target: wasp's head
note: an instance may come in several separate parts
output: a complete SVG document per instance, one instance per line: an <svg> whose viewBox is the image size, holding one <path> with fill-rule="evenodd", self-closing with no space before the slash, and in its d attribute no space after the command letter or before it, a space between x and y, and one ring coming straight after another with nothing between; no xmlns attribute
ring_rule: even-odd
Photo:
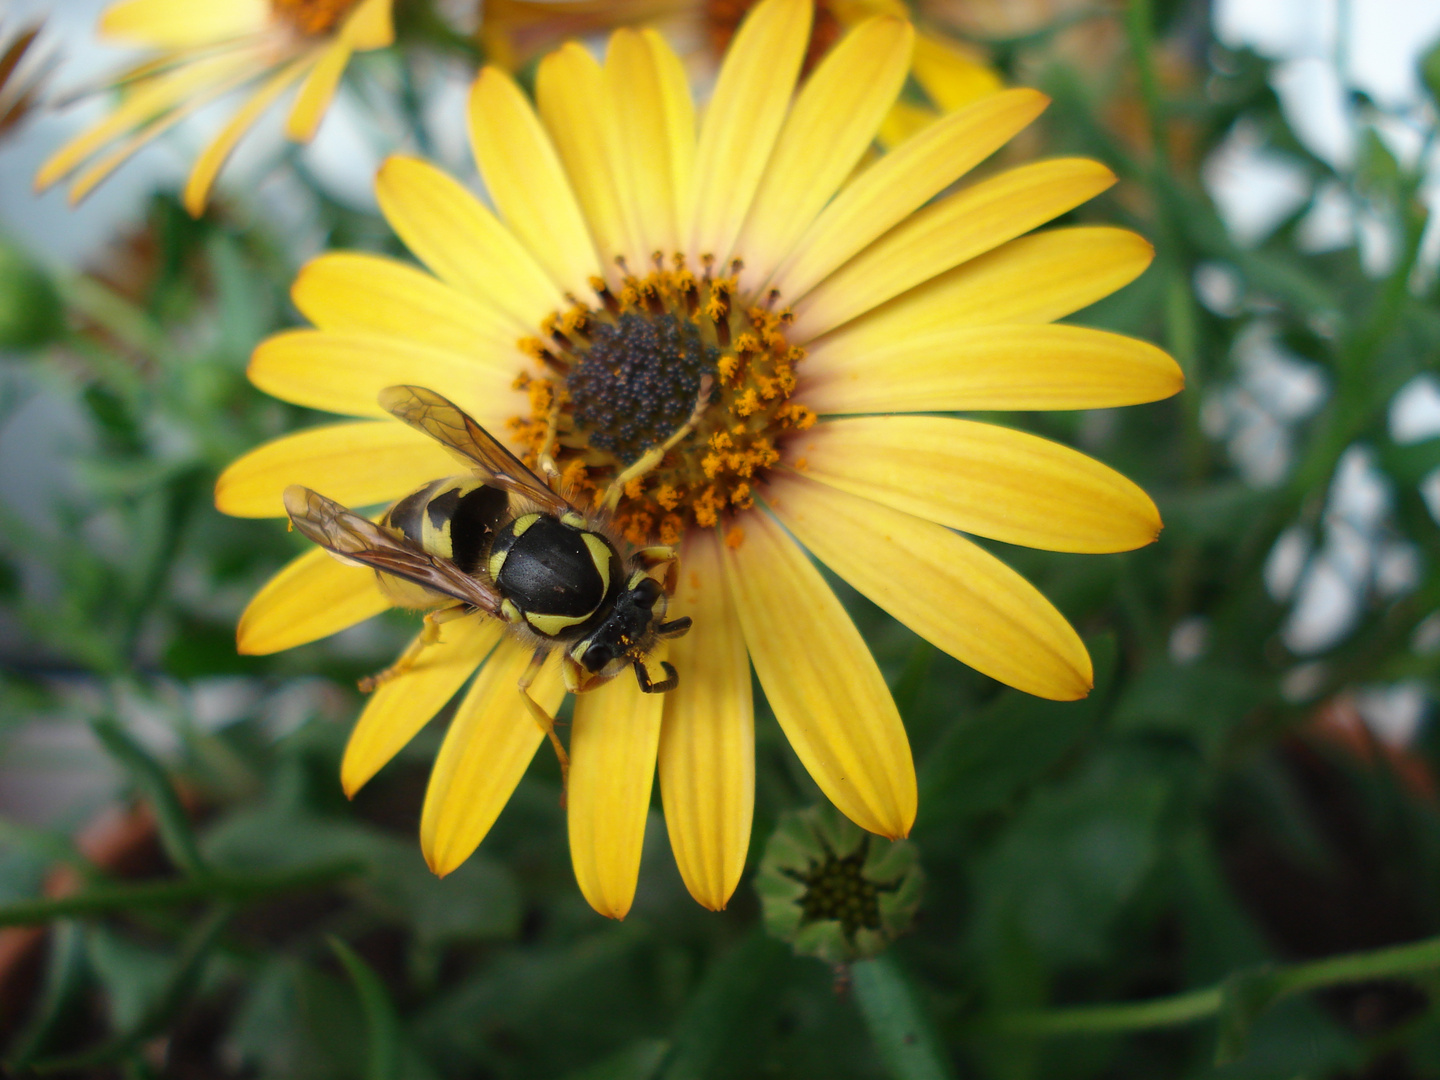
<svg viewBox="0 0 1440 1080"><path fill-rule="evenodd" d="M610 612L593 631L569 650L567 667L576 683L573 689L581 693L615 677L628 666L634 667L642 689L648 692L662 692L673 687L676 681L674 668L662 661L663 678L655 679L650 673L649 656L659 640L682 636L692 624L689 617L666 622L667 597L662 585L642 569L636 569L617 596Z"/></svg>

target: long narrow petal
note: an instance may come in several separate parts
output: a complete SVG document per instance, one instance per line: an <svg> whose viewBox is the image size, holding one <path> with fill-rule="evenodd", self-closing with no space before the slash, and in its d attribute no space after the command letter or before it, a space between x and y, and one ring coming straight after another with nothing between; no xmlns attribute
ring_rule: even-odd
<svg viewBox="0 0 1440 1080"><path fill-rule="evenodd" d="M577 697L570 746L572 760L567 800L570 848L573 868L582 893L597 913L620 920L629 912L637 882L665 702L664 695L641 693L636 679L627 672L593 691Z"/></svg>
<svg viewBox="0 0 1440 1080"><path fill-rule="evenodd" d="M522 91L508 75L493 67L486 67L474 83L469 100L469 124L473 150L486 187L506 224L564 291L581 298L591 294L589 281L601 268L582 213L553 144Z"/></svg>
<svg viewBox="0 0 1440 1080"><path fill-rule="evenodd" d="M904 83L915 36L908 20L880 16L859 25L832 50L806 82L785 121L736 248L756 279L764 282L848 176L872 142L880 124Z"/></svg>
<svg viewBox="0 0 1440 1080"><path fill-rule="evenodd" d="M631 215L638 231L643 256L655 252L672 253L678 250L682 233L678 215L687 198L695 153L694 106L679 59L653 30L640 31L621 29L611 36L604 72L611 113L622 121L617 125L620 147L619 164L628 176L627 193L632 202Z"/></svg>
<svg viewBox="0 0 1440 1080"><path fill-rule="evenodd" d="M420 731L472 674L505 633L503 622L478 614L442 625L440 642L428 645L410 670L384 683L370 697L348 740L341 766L341 783L347 797L352 797Z"/></svg>
<svg viewBox="0 0 1440 1080"><path fill-rule="evenodd" d="M285 517L282 494L289 484L303 484L351 508L391 503L430 481L464 471L464 467L435 441L407 426L390 420L322 426L297 432L259 446L232 462L217 479L215 498L217 509L236 517Z"/></svg>
<svg viewBox="0 0 1440 1080"><path fill-rule="evenodd" d="M393 606L380 589L373 571L340 562L318 547L291 561L254 596L240 618L237 634L237 652L248 655L267 655L324 638L365 620Z"/></svg>
<svg viewBox="0 0 1440 1080"><path fill-rule="evenodd" d="M394 37L392 10L393 0L361 0L360 4L347 16L343 31L356 51L366 51L385 47L393 43Z"/></svg>
<svg viewBox="0 0 1440 1080"><path fill-rule="evenodd" d="M1159 348L1137 339L1077 326L1020 324L955 328L891 342L867 353L832 347L806 358L799 397L818 414L929 411L1092 409L1161 400L1181 390L1184 378L1176 362Z"/></svg>
<svg viewBox="0 0 1440 1080"><path fill-rule="evenodd" d="M1026 692L1057 700L1084 698L1093 684L1093 671L1083 643L1062 615L1024 578L972 542L943 527L788 472L774 477L766 497L770 507L803 545L860 592L942 650L983 673Z"/></svg>
<svg viewBox="0 0 1440 1080"><path fill-rule="evenodd" d="M750 10L727 51L713 95L703 117L696 155L694 197L688 253L695 259L708 254L724 261L733 249L784 120L809 39L813 11L809 0L765 0Z"/></svg>
<svg viewBox="0 0 1440 1080"><path fill-rule="evenodd" d="M624 256L634 268L644 267L648 253L641 250L628 196L628 171L620 166L616 117L606 102L606 87L601 67L592 54L579 43L570 42L541 60L536 79L536 96L540 117L550 132L600 254L602 264L616 283L620 276L613 259Z"/></svg>
<svg viewBox="0 0 1440 1080"><path fill-rule="evenodd" d="M792 748L826 796L857 825L891 839L907 836L917 810L916 780L908 742L900 717L871 653L843 607L809 559L767 514L758 512L743 517L743 542L724 556L728 586L736 604L747 647L767 698Z"/></svg>
<svg viewBox="0 0 1440 1080"><path fill-rule="evenodd" d="M1003 83L994 69L972 58L943 38L929 33L923 33L917 38L912 65L912 73L929 98L944 113L954 112L1003 89Z"/></svg>
<svg viewBox="0 0 1440 1080"><path fill-rule="evenodd" d="M510 386L516 374L515 368L489 364L487 356L462 354L377 335L306 330L279 332L256 347L249 368L249 377L257 387L280 399L339 414L366 417L387 415L376 400L381 389L403 383L423 385L447 396L485 427L501 431L507 418L528 413L528 401Z"/></svg>
<svg viewBox="0 0 1440 1080"><path fill-rule="evenodd" d="M202 150L192 169L182 194L182 203L192 216L199 217L203 212L216 176L240 140L275 101L316 62L319 53L311 52L296 59L271 76L231 118L216 137Z"/></svg>
<svg viewBox="0 0 1440 1080"><path fill-rule="evenodd" d="M1138 486L1110 468L1070 448L1030 434L985 423L940 417L901 415L839 419L817 425L794 444L793 454L804 458L807 475L848 492L949 527L997 540L1042 549L1092 553L1130 550L1152 542L1161 530L1160 517L1152 501Z"/></svg>
<svg viewBox="0 0 1440 1080"><path fill-rule="evenodd" d="M1136 233L1109 227L1078 227L1050 230L1021 237L945 273L809 344L807 364L824 365L832 352L839 357L867 355L888 348L895 341L955 328L1004 323L1046 323L1070 314L1114 292L1139 276L1153 259L1153 247Z"/></svg>
<svg viewBox="0 0 1440 1080"><path fill-rule="evenodd" d="M410 251L436 275L478 301L509 315L515 335L533 335L544 316L565 306L563 294L527 249L478 199L448 175L418 159L394 156L385 161L376 177L376 196L385 218Z"/></svg>
<svg viewBox="0 0 1440 1080"><path fill-rule="evenodd" d="M825 279L815 289L795 302L794 340L805 342L952 268L1050 220L1097 195L1115 182L1114 174L1102 164L1086 159L1057 159L1018 167L969 187L912 216Z"/></svg>
<svg viewBox="0 0 1440 1080"><path fill-rule="evenodd" d="M35 177L35 188L42 191L111 141L150 121L195 95L203 93L216 85L231 86L252 76L262 55L254 48L232 51L195 60L138 83L102 121L88 128L63 145L44 162Z"/></svg>
<svg viewBox="0 0 1440 1080"><path fill-rule="evenodd" d="M433 768L425 799L420 830L422 851L433 872L444 877L463 863L483 840L524 774L538 746L545 738L521 699L517 684L530 661L532 648L513 638L502 638L456 712ZM557 656L551 656L529 690L533 699L553 716L564 697Z"/></svg>
<svg viewBox="0 0 1440 1080"><path fill-rule="evenodd" d="M750 669L743 635L733 601L728 597L717 539L711 532L689 536L681 553L679 584L670 612L694 619L690 632L670 644L670 659L679 674L680 684L667 694L659 751L659 777L668 833L677 865L691 895L711 911L723 909L736 888L745 865L751 831L754 797L754 728Z"/></svg>
<svg viewBox="0 0 1440 1080"><path fill-rule="evenodd" d="M1016 89L996 94L933 124L875 162L838 194L806 231L770 282L787 301L793 301L999 148L1040 114L1050 100L1034 90Z"/></svg>
<svg viewBox="0 0 1440 1080"><path fill-rule="evenodd" d="M227 0L223 3L188 0L126 0L109 6L101 16L98 28L101 35L155 48L178 48L210 43L260 32L271 23L271 6L268 0Z"/></svg>
<svg viewBox="0 0 1440 1080"><path fill-rule="evenodd" d="M313 137L338 88L340 80L353 52L353 47L347 35L341 34L325 48L319 59L304 81L288 116L285 130L288 138L296 142L309 142Z"/></svg>
<svg viewBox="0 0 1440 1080"><path fill-rule="evenodd" d="M291 288L291 297L302 314L323 331L359 331L400 338L460 353L513 356L516 372L522 359L513 323L496 308L442 282L414 266L378 255L344 251L322 254L302 267Z"/></svg>

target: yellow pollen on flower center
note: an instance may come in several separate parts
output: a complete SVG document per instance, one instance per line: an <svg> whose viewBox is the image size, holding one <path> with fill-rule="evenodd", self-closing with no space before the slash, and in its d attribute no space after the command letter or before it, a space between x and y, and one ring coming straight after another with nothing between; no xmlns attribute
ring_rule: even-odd
<svg viewBox="0 0 1440 1080"><path fill-rule="evenodd" d="M272 10L276 16L287 22L304 34L319 34L330 30L348 10L354 6L357 0L271 0Z"/></svg>
<svg viewBox="0 0 1440 1080"><path fill-rule="evenodd" d="M738 260L731 262L729 274L717 274L710 259L697 277L677 254L668 268L657 253L654 269L643 277L626 272L618 294L599 278L591 282L601 302L594 306L578 301L544 319L540 336L520 341L521 348L541 365L541 374L522 373L516 385L530 394L530 415L511 420L511 428L527 446L531 465L548 448L559 468L567 497L599 505L609 482L653 448L669 441L701 406L694 429L666 453L658 466L627 484L616 512L616 526L633 544L676 543L688 527L713 528L729 515L753 506L756 484L778 460L785 435L812 426L815 413L790 398L796 386L795 367L805 353L787 342L784 331L793 318L773 294L756 304L737 297Z"/></svg>

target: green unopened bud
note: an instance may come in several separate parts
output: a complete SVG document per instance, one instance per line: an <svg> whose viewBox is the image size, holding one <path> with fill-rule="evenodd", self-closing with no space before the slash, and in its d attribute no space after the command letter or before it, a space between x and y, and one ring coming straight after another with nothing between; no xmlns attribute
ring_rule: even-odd
<svg viewBox="0 0 1440 1080"><path fill-rule="evenodd" d="M767 844L756 880L767 928L772 935L790 942L797 953L814 956L833 963L876 956L895 938L909 929L919 904L923 881L917 846L907 841L887 841L862 830L828 804L783 815Z"/></svg>
<svg viewBox="0 0 1440 1080"><path fill-rule="evenodd" d="M59 333L63 324L62 306L55 289L48 276L17 247L0 239L0 348L22 350L36 348L54 339Z"/></svg>

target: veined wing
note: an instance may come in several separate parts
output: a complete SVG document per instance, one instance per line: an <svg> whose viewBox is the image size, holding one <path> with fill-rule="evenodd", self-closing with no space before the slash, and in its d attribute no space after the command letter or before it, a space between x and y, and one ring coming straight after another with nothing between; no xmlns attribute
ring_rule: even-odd
<svg viewBox="0 0 1440 1080"><path fill-rule="evenodd" d="M379 395L379 404L394 416L435 439L481 474L485 482L526 497L554 516L561 516L573 509L565 500L552 490L521 461L455 404L437 393L419 386L401 385L385 388Z"/></svg>
<svg viewBox="0 0 1440 1080"><path fill-rule="evenodd" d="M502 599L490 584L466 574L449 560L430 555L364 517L303 486L291 484L283 494L284 505L295 527L305 536L331 552L451 597L491 615L498 614Z"/></svg>

